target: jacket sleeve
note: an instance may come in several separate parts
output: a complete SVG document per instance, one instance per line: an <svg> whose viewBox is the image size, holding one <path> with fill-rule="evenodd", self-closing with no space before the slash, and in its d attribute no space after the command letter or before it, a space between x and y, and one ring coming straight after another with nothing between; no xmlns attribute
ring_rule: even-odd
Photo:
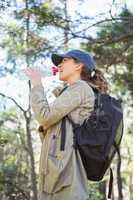
<svg viewBox="0 0 133 200"><path fill-rule="evenodd" d="M39 123L39 124L43 125L44 129L48 129L51 125L53 125L63 118L66 115L80 105L82 101L83 97L83 92L84 86L83 88L81 84L73 84L70 89L69 86L62 94L55 99L52 105L49 105L46 96L46 94L42 85L38 85L32 88L31 90L30 97L30 101L31 105L35 118Z"/></svg>

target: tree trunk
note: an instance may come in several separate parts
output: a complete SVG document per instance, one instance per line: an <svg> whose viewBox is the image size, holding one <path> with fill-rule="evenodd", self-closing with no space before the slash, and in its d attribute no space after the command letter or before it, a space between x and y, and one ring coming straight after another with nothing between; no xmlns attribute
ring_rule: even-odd
<svg viewBox="0 0 133 200"><path fill-rule="evenodd" d="M32 187L31 193L32 191L31 198L33 200L37 200L37 187L36 176L35 169L34 154L32 145L31 132L30 127L31 117L31 113L30 98L30 94L29 97L29 103L28 112L27 110L24 114L26 122L26 129L27 139L27 143L29 150L30 160L30 164L31 170L30 168L31 175L30 173L31 177L31 189ZM29 46L29 39L30 23L30 15L28 12L25 19L26 25L26 50L27 48L26 55L26 60L27 66L28 68L30 63ZM29 1L27 0L25 2L25 8L28 9L29 7ZM31 83L30 81L28 82L29 86L29 93L31 90Z"/></svg>
<svg viewBox="0 0 133 200"><path fill-rule="evenodd" d="M37 200L37 187L36 178L35 167L34 154L32 144L31 132L30 127L31 115L30 113L30 118L28 115L28 118L25 114L26 123L26 127L27 143L27 147L28 145L30 163L31 181L32 195L31 199L33 200ZM30 110L28 113L29 115Z"/></svg>
<svg viewBox="0 0 133 200"><path fill-rule="evenodd" d="M69 22L66 20L68 20L68 16L67 5L67 0L65 0L64 3L64 11L66 22L65 21L64 35L64 51L67 51L68 49L68 43L69 39L68 38L68 34Z"/></svg>
<svg viewBox="0 0 133 200"><path fill-rule="evenodd" d="M132 200L133 198L133 191L132 178L132 173L131 171L129 178L129 188L130 196L130 200Z"/></svg>
<svg viewBox="0 0 133 200"><path fill-rule="evenodd" d="M0 163L2 163L3 162L4 150L2 146L0 146ZM1 191L0 191L0 198L1 200L3 196L3 192ZM1 144L0 143L0 145L1 145ZM0 184L1 184L1 183L0 182Z"/></svg>

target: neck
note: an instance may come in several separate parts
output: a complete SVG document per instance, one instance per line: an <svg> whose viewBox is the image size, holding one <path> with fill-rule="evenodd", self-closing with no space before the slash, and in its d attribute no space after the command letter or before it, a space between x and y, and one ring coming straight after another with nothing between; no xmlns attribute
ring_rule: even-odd
<svg viewBox="0 0 133 200"><path fill-rule="evenodd" d="M75 81L80 80L81 80L81 77L79 76L74 76L76 77L71 77L71 78L67 80L67 83L70 85L74 83Z"/></svg>

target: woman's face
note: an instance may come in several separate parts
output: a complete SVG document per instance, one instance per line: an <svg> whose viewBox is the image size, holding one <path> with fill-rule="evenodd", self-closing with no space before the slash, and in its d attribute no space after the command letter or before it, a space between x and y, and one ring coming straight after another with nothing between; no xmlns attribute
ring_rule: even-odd
<svg viewBox="0 0 133 200"><path fill-rule="evenodd" d="M79 73L79 70L77 70L77 63L75 63L73 58L63 58L62 62L58 65L59 73L59 80L66 81L68 80L76 74L74 73Z"/></svg>

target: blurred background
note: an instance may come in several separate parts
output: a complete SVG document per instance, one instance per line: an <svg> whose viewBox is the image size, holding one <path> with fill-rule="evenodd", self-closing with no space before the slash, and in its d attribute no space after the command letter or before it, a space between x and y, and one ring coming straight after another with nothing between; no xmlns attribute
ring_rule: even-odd
<svg viewBox="0 0 133 200"><path fill-rule="evenodd" d="M52 70L53 65L50 58L52 53L61 53L73 49L81 49L90 53L96 61L98 67L104 72L110 87L110 94L115 97L123 99L124 117L124 134L120 150L120 156L116 155L112 165L114 175L114 179L112 200L133 200L133 105L133 11L133 0L36 0L0 0L0 200L37 200L38 178L38 167L41 144L38 129L38 125L34 118L29 102L29 94L31 87L30 83L25 80L19 79L19 74L23 68L38 66L43 69ZM109 174L107 173L103 181L99 183L88 181L88 187L90 191L90 196L87 200L107 200L106 196L108 189L108 184ZM55 76L47 76L43 77L43 83L49 104L54 101L55 97L53 90L58 87L62 87L64 83L58 79L58 72Z"/></svg>

